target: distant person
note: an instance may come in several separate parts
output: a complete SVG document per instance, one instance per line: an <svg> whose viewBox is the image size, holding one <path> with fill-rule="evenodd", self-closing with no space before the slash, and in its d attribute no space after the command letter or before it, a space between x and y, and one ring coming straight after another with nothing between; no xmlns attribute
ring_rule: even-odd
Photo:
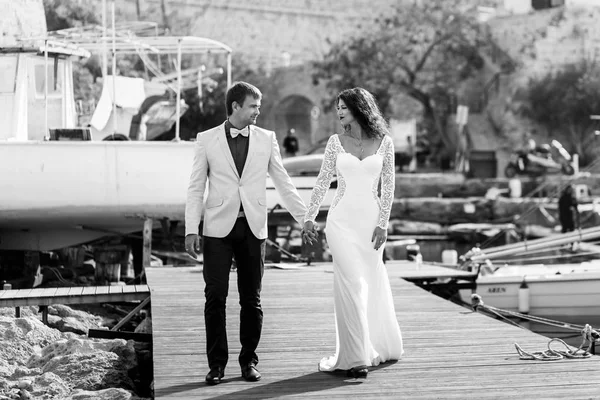
<svg viewBox="0 0 600 400"><path fill-rule="evenodd" d="M286 157L294 157L298 151L299 150L299 146L297 138L295 136L295 128L290 128L287 135L284 139L283 144L283 145L285 152Z"/></svg>
<svg viewBox="0 0 600 400"><path fill-rule="evenodd" d="M314 243L309 234L313 229L320 206L334 176L337 175L339 184L333 203L328 212L325 230L326 238L333 261L333 293L335 308L335 322L337 338L334 355L323 358L319 363L319 371L346 370L349 377L366 378L369 367L376 366L383 362L400 359L403 353L403 342L395 311L388 275L383 260L390 214L394 197L395 178L394 167L394 145L389 133L389 129L372 94L360 87L341 91L337 98L337 114L344 132L330 136L327 144L322 165L310 201L303 228L303 239L310 244ZM381 180L381 195L377 194L376 186Z"/></svg>
<svg viewBox="0 0 600 400"><path fill-rule="evenodd" d="M569 184L564 189L559 199L558 207L559 211L559 217L562 228L562 233L565 233L573 231L577 228L579 228L579 220L578 203L573 185Z"/></svg>
<svg viewBox="0 0 600 400"><path fill-rule="evenodd" d="M530 138L526 139L525 143L522 148L518 149L516 153L518 154L519 162L519 167L521 171L525 171L527 169L529 162L529 155L534 153L536 148L536 143L534 139Z"/></svg>

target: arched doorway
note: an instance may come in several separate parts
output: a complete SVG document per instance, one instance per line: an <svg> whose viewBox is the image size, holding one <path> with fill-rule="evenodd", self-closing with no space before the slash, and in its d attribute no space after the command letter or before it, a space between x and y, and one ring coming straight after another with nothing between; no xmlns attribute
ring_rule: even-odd
<svg viewBox="0 0 600 400"><path fill-rule="evenodd" d="M315 105L306 97L298 95L292 95L283 99L276 109L276 131L279 135L278 139L281 144L289 129L295 129L295 135L299 142L299 154L305 153L311 146L313 142L313 137L315 122L311 116L311 111Z"/></svg>

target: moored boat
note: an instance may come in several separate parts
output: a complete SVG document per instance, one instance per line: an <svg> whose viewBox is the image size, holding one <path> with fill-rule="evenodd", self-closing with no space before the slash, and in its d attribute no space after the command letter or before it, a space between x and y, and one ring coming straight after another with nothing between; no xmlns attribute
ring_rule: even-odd
<svg viewBox="0 0 600 400"><path fill-rule="evenodd" d="M493 272L490 268L483 267L476 281L477 285L476 293L481 296L484 303L494 307L511 311L524 311L537 316L600 316L600 259L587 262L570 264L505 266L500 267ZM472 290L462 288L459 292L462 302L471 303ZM524 310L523 304L529 305Z"/></svg>

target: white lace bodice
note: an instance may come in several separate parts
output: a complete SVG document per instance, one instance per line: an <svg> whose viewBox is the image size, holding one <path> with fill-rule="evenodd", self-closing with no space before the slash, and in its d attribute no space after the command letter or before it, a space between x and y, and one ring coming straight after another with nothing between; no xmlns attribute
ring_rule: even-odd
<svg viewBox="0 0 600 400"><path fill-rule="evenodd" d="M394 197L395 181L394 148L392 139L388 136L384 137L376 153L361 160L344 150L338 135L334 135L329 138L325 151L323 163L311 195L310 203L304 221L314 221L324 197L328 190L335 174L338 178L338 188L330 210L333 210L345 194L347 185L349 179L353 180L354 172L364 172L371 180L370 185L366 190L371 193L379 205L379 216L377 226L383 229L387 229ZM341 169L339 168L340 156L348 158L348 165ZM381 195L376 194L379 182L381 182ZM347 171L345 176L343 170ZM363 185L362 181L358 183Z"/></svg>

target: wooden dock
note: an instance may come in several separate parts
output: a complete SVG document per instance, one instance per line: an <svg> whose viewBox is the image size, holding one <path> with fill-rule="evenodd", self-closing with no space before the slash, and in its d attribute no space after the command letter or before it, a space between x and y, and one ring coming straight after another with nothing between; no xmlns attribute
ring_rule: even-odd
<svg viewBox="0 0 600 400"><path fill-rule="evenodd" d="M144 300L149 296L149 289L147 285L116 285L114 286L84 286L70 287L36 288L5 290L0 290L0 307L39 306L46 306L56 304L64 304L103 303L133 301Z"/></svg>
<svg viewBox="0 0 600 400"><path fill-rule="evenodd" d="M317 363L322 357L332 355L335 350L331 266L326 264L294 269L266 269L263 283L263 303L264 317L263 336L257 352L260 359L258 367L264 377L260 382L247 383L241 378L237 357L239 350L239 310L235 271L231 274L227 313L230 360L225 372L225 382L216 386L205 386L204 377L208 370L205 354L205 338L203 318L204 299L201 267L178 267L147 268L146 272L152 300L154 377L155 399L275 399L279 398L376 399L524 399L533 398L556 399L600 399L600 357L582 360L530 361L519 359L514 343L531 352L545 350L549 339L534 333L511 326L461 307L435 296L400 278L403 274L401 266L390 264L388 268L398 320L403 334L405 353L403 359L372 368L366 380L348 379L345 374L317 372Z"/></svg>

